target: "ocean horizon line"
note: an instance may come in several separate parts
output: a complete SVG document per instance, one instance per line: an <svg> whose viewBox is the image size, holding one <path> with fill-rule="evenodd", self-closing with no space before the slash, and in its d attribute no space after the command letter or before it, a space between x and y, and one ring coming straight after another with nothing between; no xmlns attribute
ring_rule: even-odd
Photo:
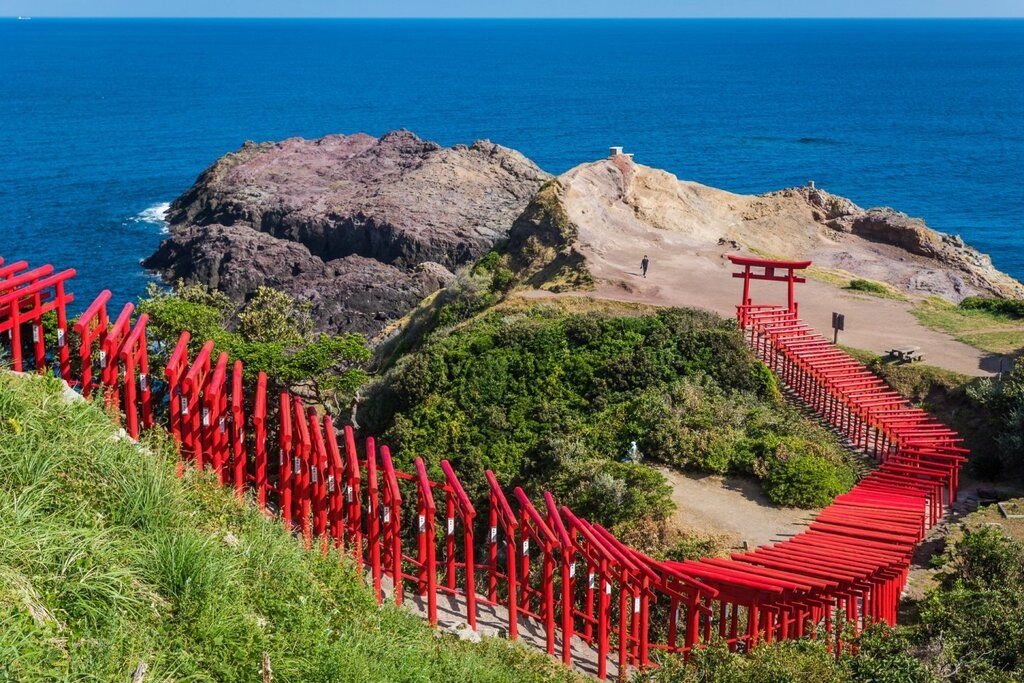
<svg viewBox="0 0 1024 683"><path fill-rule="evenodd" d="M575 22L635 22L658 21L687 22L716 21L726 22L741 21L766 21L777 22L800 21L835 22L941 22L956 21L971 22L1002 21L1015 22L1024 21L1024 16L843 16L697 16L687 17L671 16L625 17L612 16L602 17L540 16L440 16L436 17L418 16L183 16L104 16L4 15L0 20L95 21L354 21L408 22L467 21L497 21L506 22L529 21Z"/></svg>

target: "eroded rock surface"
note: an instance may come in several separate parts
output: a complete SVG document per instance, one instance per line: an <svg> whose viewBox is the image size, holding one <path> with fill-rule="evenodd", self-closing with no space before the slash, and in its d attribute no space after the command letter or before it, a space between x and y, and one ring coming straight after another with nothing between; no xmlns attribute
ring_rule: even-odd
<svg viewBox="0 0 1024 683"><path fill-rule="evenodd" d="M886 208L863 209L848 199L811 187L792 188L760 195L742 195L683 180L667 172L634 163L628 156L619 156L578 166L562 175L534 200L513 228L509 243L518 262L530 264L525 273L533 278L537 272L563 273L569 261L577 271L585 269L598 281L618 278L623 269L606 265L622 258L638 263L643 253L650 253L656 264L674 258L699 259L705 250L731 245L759 254L813 260L816 266L884 282L907 294L937 295L955 302L969 295L1024 297L1022 284L994 267L989 257L966 245L961 238L929 229L923 220Z"/></svg>
<svg viewBox="0 0 1024 683"><path fill-rule="evenodd" d="M168 216L172 234L144 264L172 280L182 279L206 283L242 301L264 283L312 302L317 326L323 330L374 333L447 282L455 269L479 257L506 236L510 227L548 175L516 151L485 141L446 148L405 131L396 131L377 138L366 135L331 135L318 140L292 138L277 143L249 144L217 161L172 205Z"/></svg>

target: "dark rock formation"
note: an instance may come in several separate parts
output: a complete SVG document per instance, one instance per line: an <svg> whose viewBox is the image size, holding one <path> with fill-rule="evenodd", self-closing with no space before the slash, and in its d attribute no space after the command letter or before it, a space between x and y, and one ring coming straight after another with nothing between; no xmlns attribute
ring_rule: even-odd
<svg viewBox="0 0 1024 683"><path fill-rule="evenodd" d="M578 229L569 219L564 204L563 187L556 178L543 186L512 226L507 245L511 268L519 281L537 288L555 292L589 289L594 285L593 279L586 267L584 257L577 247Z"/></svg>
<svg viewBox="0 0 1024 683"><path fill-rule="evenodd" d="M485 141L445 148L404 131L394 131L378 139L367 135L335 135L316 140L293 138L278 143L248 144L216 161L170 208L171 235L144 264L168 278L202 282L242 301L263 283L312 302L318 329L372 333L406 312L452 277L451 271L479 257L507 235L510 226L548 176L520 153Z"/></svg>

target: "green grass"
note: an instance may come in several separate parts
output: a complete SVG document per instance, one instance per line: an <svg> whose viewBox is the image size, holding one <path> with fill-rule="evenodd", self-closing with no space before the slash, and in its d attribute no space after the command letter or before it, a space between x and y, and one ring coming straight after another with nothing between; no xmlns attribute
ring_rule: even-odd
<svg viewBox="0 0 1024 683"><path fill-rule="evenodd" d="M907 297L886 283L865 279L858 278L850 281L844 288L848 290L880 297L906 301Z"/></svg>
<svg viewBox="0 0 1024 683"><path fill-rule="evenodd" d="M1024 301L1020 300L991 297L984 297L972 296L962 300L959 305L961 309L986 311L1007 319L1018 320L1024 319Z"/></svg>
<svg viewBox="0 0 1024 683"><path fill-rule="evenodd" d="M920 323L926 327L947 333L962 342L984 351L999 354L1015 353L1024 347L1024 321L1016 320L1007 315L982 308L968 308L957 306L938 297L930 297L915 304L911 311Z"/></svg>
<svg viewBox="0 0 1024 683"><path fill-rule="evenodd" d="M907 296L887 283L858 277L851 272L841 269L810 265L803 273L808 277L844 290L897 300L909 300ZM758 249L751 249L755 254L764 258L777 259L784 259L788 257Z"/></svg>
<svg viewBox="0 0 1024 683"><path fill-rule="evenodd" d="M148 664L147 681L256 681L263 653L269 655L276 681L571 681L579 678L544 656L507 641L489 638L477 646L436 634L417 618L390 606L378 607L347 559L307 552L279 525L219 488L206 476L193 472L177 480L165 438L150 437L143 449L115 437L115 431L102 411L86 403L66 404L56 379L17 379L0 372L0 608L0 681L127 681L140 662Z"/></svg>

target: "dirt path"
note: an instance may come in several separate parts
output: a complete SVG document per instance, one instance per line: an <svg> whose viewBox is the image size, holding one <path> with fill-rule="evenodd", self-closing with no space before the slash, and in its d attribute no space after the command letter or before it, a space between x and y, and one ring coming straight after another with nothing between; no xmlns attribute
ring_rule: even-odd
<svg viewBox="0 0 1024 683"><path fill-rule="evenodd" d="M644 234L622 234L603 238L600 244L585 244L590 269L599 283L593 296L654 305L703 308L732 317L740 297L740 283L730 275L735 270L726 258L727 248L699 248L668 232L648 231ZM917 346L924 353L927 363L975 376L995 374L999 369L999 356L986 353L955 340L946 334L923 327L911 314L909 302L851 293L820 281L809 279L796 290L801 317L826 335L831 327L831 312L837 311L845 314L846 326L839 343L884 354L894 347ZM785 283L757 282L752 292L756 302L785 303ZM646 280L639 275L639 262L644 254L651 256L651 266Z"/></svg>
<svg viewBox="0 0 1024 683"><path fill-rule="evenodd" d="M719 533L728 537L731 545L738 547L747 542L751 547L782 540L799 532L811 521L816 511L778 507L769 502L754 481L730 477L690 475L664 468L656 468L665 476L672 488L672 499L677 507L672 519L681 526L707 533Z"/></svg>

